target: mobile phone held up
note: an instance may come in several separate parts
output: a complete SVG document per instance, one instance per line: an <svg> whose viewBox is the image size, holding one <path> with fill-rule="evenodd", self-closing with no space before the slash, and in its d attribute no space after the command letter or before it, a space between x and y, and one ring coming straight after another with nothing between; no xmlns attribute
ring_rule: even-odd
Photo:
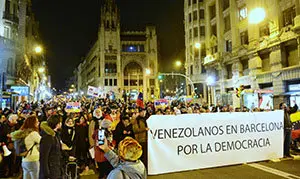
<svg viewBox="0 0 300 179"><path fill-rule="evenodd" d="M103 145L105 141L104 142L105 138L105 129L99 129L98 132L98 145Z"/></svg>

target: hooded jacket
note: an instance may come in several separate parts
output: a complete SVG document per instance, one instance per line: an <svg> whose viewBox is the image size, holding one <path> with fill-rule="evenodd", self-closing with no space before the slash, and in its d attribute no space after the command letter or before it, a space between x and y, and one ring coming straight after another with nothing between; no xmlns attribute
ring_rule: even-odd
<svg viewBox="0 0 300 179"><path fill-rule="evenodd" d="M49 127L46 121L42 122L40 126L42 131L41 132L41 136L42 136L40 144L40 172L39 179L49 179L47 178L53 179L57 179L62 177L62 151L61 147L60 138L58 134L53 129Z"/></svg>
<svg viewBox="0 0 300 179"><path fill-rule="evenodd" d="M116 179L114 178L123 179L145 179L147 178L147 174L146 169L143 163L139 160L135 162L130 162L128 161L122 162L116 154L111 150L109 150L106 154L105 152L105 156L110 163L114 168L109 174L107 178L108 179Z"/></svg>
<svg viewBox="0 0 300 179"><path fill-rule="evenodd" d="M41 137L38 132L31 129L27 129L23 130L18 130L12 133L11 134L12 140L14 141L18 139L22 139L24 138L25 145L27 150L28 150L33 146L32 150L27 155L27 156L22 159L22 161L27 162L34 162L39 161L39 145L41 138ZM37 145L34 145L35 144Z"/></svg>

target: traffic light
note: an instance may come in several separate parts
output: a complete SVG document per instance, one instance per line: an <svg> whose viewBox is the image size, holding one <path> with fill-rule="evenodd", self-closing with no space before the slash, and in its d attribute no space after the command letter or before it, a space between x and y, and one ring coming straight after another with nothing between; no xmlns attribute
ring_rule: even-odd
<svg viewBox="0 0 300 179"><path fill-rule="evenodd" d="M162 80L162 75L159 75L158 78L160 80Z"/></svg>

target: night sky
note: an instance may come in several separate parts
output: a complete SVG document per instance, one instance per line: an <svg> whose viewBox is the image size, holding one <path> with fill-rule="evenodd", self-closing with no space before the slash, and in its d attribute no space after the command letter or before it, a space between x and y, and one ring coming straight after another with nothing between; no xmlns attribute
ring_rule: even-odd
<svg viewBox="0 0 300 179"><path fill-rule="evenodd" d="M72 76L74 69L81 63L81 58L85 56L93 44L97 39L97 35L100 18L100 7L104 0L87 0L83 1L79 0L33 0L33 11L37 20L40 25L40 34L45 52L53 86L59 89L64 88L67 80ZM184 0L116 0L121 14L121 28L131 30L138 29L148 24L152 24L156 25L160 49L160 71L172 71L172 67L169 63L179 59L184 60L184 26L183 22L184 18L183 9Z"/></svg>

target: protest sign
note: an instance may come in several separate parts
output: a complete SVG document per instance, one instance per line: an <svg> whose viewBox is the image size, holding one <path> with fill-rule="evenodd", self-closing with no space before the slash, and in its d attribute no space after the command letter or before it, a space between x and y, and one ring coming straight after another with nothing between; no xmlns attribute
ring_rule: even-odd
<svg viewBox="0 0 300 179"><path fill-rule="evenodd" d="M167 99L157 99L159 100L155 100L154 103L155 108L158 109L160 108L163 109L167 106L168 106L169 103Z"/></svg>
<svg viewBox="0 0 300 179"><path fill-rule="evenodd" d="M150 129L148 132L148 174L152 175L198 169L245 163L279 158L283 156L283 111L274 111L270 112L250 113L213 113L180 115L176 116L172 115L153 115L146 121Z"/></svg>
<svg viewBox="0 0 300 179"><path fill-rule="evenodd" d="M87 95L95 97L98 97L99 95L99 89L95 87L91 86L88 86Z"/></svg>
<svg viewBox="0 0 300 179"><path fill-rule="evenodd" d="M73 112L78 113L76 112L81 112L81 103L79 102L68 102L66 105L65 111L70 113Z"/></svg>

